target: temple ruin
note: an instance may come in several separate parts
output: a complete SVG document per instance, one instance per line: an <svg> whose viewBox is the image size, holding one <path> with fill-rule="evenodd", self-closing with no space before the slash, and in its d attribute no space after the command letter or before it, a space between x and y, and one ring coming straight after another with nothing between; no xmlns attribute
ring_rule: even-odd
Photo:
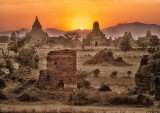
<svg viewBox="0 0 160 113"><path fill-rule="evenodd" d="M63 50L59 51L53 51L49 52L47 58L46 57L47 63L47 69L45 70L41 70L40 73L39 78L38 85L40 89L57 90L62 90L75 89L77 88L76 65L76 51L70 50Z"/></svg>

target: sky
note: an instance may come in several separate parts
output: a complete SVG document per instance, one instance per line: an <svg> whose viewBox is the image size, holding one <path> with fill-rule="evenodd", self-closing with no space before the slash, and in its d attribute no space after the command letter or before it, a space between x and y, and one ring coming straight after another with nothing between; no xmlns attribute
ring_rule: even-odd
<svg viewBox="0 0 160 113"><path fill-rule="evenodd" d="M88 29L92 29L92 26L94 21L98 21L100 23L100 27L101 29L117 25L117 24L122 23L140 22L150 24L156 24L160 25L160 0L0 0L0 32L13 30L17 30L23 28L31 28L36 16L38 16L39 20L42 25L43 29L48 28L56 28L62 30L68 31L69 30L73 30L81 28Z"/></svg>

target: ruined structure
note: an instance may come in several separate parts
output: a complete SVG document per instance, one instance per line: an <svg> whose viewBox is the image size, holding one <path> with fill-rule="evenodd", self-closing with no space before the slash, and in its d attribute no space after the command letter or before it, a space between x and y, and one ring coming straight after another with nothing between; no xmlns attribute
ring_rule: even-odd
<svg viewBox="0 0 160 113"><path fill-rule="evenodd" d="M93 26L93 30L87 35L86 39L83 40L83 45L92 46L103 46L108 45L109 40L106 40L108 39L104 36L106 35L102 33L104 32L100 31L99 27L99 23L98 22L94 22Z"/></svg>
<svg viewBox="0 0 160 113"><path fill-rule="evenodd" d="M157 69L157 67L153 67L154 66L148 67L147 68L149 61L149 57L148 55L144 55L142 59L141 60L140 65L135 76L136 88L138 92L145 93L149 93L154 92L156 96L160 97L160 69L159 71L155 70ZM154 69L152 71L151 67L152 68ZM149 68L151 69L147 69L148 68ZM147 71L149 70L149 72Z"/></svg>
<svg viewBox="0 0 160 113"><path fill-rule="evenodd" d="M30 45L37 45L38 44L42 45L43 44L47 41L48 37L47 31L46 33L42 30L42 26L39 21L37 15L34 23L33 23L31 32L27 33L26 36L25 36Z"/></svg>
<svg viewBox="0 0 160 113"><path fill-rule="evenodd" d="M47 59L47 69L45 70L41 70L40 73L39 78L38 85L40 89L47 89L51 90L64 89L73 89L77 88L76 73L76 51L70 50L63 50L59 51L53 51L49 52L46 61Z"/></svg>

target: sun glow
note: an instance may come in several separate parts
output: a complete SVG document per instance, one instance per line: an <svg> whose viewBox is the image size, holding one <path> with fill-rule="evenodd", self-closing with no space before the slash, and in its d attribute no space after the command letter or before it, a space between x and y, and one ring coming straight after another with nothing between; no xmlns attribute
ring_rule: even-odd
<svg viewBox="0 0 160 113"><path fill-rule="evenodd" d="M82 28L81 26L80 30L84 30L83 26Z"/></svg>

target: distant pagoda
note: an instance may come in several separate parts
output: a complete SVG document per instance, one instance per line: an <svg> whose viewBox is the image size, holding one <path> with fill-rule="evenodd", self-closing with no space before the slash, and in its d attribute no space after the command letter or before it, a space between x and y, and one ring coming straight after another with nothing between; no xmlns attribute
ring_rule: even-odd
<svg viewBox="0 0 160 113"><path fill-rule="evenodd" d="M34 23L33 23L31 32L27 33L26 36L27 40L29 45L34 45L32 46L39 44L37 45L41 45L45 44L46 40L47 42L48 36L47 32L45 32L42 30L42 26L39 21L37 15Z"/></svg>
<svg viewBox="0 0 160 113"><path fill-rule="evenodd" d="M83 45L90 46L103 46L108 45L108 41L106 37L105 38L105 34L101 31L100 32L99 23L98 22L94 22L93 24L93 28L91 32L87 35L86 39L84 39L83 44Z"/></svg>
<svg viewBox="0 0 160 113"><path fill-rule="evenodd" d="M32 30L42 30L42 26L39 21L37 15L35 21L32 26Z"/></svg>

